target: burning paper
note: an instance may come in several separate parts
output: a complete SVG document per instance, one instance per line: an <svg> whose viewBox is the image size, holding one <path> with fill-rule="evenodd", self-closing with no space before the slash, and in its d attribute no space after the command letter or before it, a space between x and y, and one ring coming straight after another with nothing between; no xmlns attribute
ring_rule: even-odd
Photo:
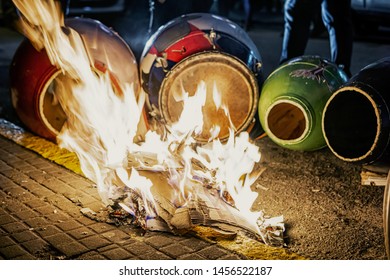
<svg viewBox="0 0 390 280"><path fill-rule="evenodd" d="M183 109L180 119L169 127L164 127L159 134L155 131L148 131L143 137L142 141L135 141L138 123L142 115L145 98L144 92L135 92L135 86L131 84L122 84L113 86L112 77L109 72L103 73L96 71L85 47L85 43L76 31L64 25L63 15L55 1L29 1L13 0L22 13L21 24L24 33L32 42L36 48L45 49L52 64L62 70L63 74L55 80L55 94L68 118L58 137L59 145L77 154L84 174L97 184L99 193L104 203L119 205L136 218L138 224L149 230L165 230L176 233L183 233L198 225L205 225L227 231L243 230L259 237L266 243L279 246L283 245L283 234L284 229L282 220L265 220L261 211L253 212L251 208L258 194L250 189L260 174L253 169L260 160L259 148L251 142L246 132L235 135L234 128L230 128L230 137L226 143L222 143L217 139L212 139L206 144L198 144L193 136L201 132L203 125L202 109L206 99L206 87L203 81L199 84L196 93L189 93L184 90L180 96L174 96L183 102ZM222 108L229 119L229 113L215 85L212 95L217 108ZM218 132L218 126L211 129Z"/></svg>

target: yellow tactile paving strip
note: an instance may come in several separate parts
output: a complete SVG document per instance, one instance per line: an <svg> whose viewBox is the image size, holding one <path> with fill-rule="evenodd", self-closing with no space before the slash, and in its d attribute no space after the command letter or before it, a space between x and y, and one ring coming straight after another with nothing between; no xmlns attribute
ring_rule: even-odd
<svg viewBox="0 0 390 280"><path fill-rule="evenodd" d="M43 157L60 165L78 174L83 175L76 155L64 149L59 148L56 144L30 133L8 121L0 118L0 135L26 148L39 154ZM245 256L249 259L276 260L301 260L306 258L289 251L283 248L274 248L252 239L244 236L238 235L234 240L220 239L215 242L225 248L236 252ZM197 227L196 232L198 236L204 239L209 239L208 229L204 227Z"/></svg>

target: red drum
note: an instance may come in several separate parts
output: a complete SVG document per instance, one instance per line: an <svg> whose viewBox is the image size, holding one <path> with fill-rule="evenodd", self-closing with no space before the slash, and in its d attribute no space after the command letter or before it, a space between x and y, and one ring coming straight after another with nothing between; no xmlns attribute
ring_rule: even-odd
<svg viewBox="0 0 390 280"><path fill-rule="evenodd" d="M206 142L211 136L209 130L214 125L219 125L221 129L218 138L222 140L227 139L229 135L227 118L216 109L213 103L212 90L215 84L229 110L231 119L237 132L252 130L252 136L257 137L261 132L260 124L256 119L257 106L259 97L259 88L263 82L261 58L256 46L245 31L236 24L224 18L210 14L199 13L182 16L173 20L160 28L148 41L145 47L141 58L140 69L142 88L148 95L148 110L158 109L164 121L168 124L176 122L182 111L182 101L176 101L174 97L181 94L184 89L190 96L194 95L198 84L203 81L207 84L206 103L203 109L204 125L201 134L196 136L197 141Z"/></svg>
<svg viewBox="0 0 390 280"><path fill-rule="evenodd" d="M37 51L28 40L24 40L15 53L10 69L10 82L13 105L20 119L30 130L38 135L53 141L55 140L65 121L66 117L61 107L56 101L53 90L53 81L63 75L60 70L51 64L45 50ZM84 18L73 18L65 20L65 25L77 31L82 37L94 64L90 66L97 72L102 72L109 71L113 86L116 90L120 90L120 84L129 83L133 83L137 93L139 89L138 68L134 55L123 39L122 39L110 29L98 21Z"/></svg>

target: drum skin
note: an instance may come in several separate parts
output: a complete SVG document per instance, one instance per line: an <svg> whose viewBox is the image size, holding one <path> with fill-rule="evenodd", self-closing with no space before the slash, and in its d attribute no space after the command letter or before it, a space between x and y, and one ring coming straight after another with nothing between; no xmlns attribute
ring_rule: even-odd
<svg viewBox="0 0 390 280"><path fill-rule="evenodd" d="M261 93L259 103L259 118L263 128L269 137L277 144L288 149L308 151L319 149L325 147L326 143L322 131L322 115L324 107L331 94L347 81L347 76L341 69L334 64L318 56L302 56L286 62L275 70L267 79L264 83Z"/></svg>
<svg viewBox="0 0 390 280"><path fill-rule="evenodd" d="M328 101L324 109L323 122L323 130L326 141L329 147L334 154L341 159L349 162L364 163L372 163L376 161L390 162L390 84L388 80L390 76L390 57L385 57L363 68L356 74L344 85L335 92Z"/></svg>
<svg viewBox="0 0 390 280"><path fill-rule="evenodd" d="M10 82L12 102L18 116L27 128L36 134L55 142L57 135L66 119L65 114L51 92L51 84L58 75L63 75L60 70L51 64L45 50L37 51L26 38L19 46L14 55L10 68ZM126 83L133 83L136 93L139 90L138 69L136 61L132 52L125 42L115 33L110 29L98 21L85 18L70 18L65 20L65 25L77 31L81 36L93 61L92 69L97 72L109 72L113 85L116 89L120 90L120 85Z"/></svg>
<svg viewBox="0 0 390 280"><path fill-rule="evenodd" d="M234 80L246 80L239 83L245 86L236 94L220 92L231 105L234 99L244 101L240 110L237 106L236 111L242 110L240 114L231 113L231 118L238 131L246 129L255 119L257 107L259 90L263 82L261 57L255 45L246 32L236 24L224 18L210 14L200 13L185 15L175 19L160 28L148 41L144 49L140 62L140 74L142 89L147 93L149 110L158 109L166 123L170 124L176 121L180 114L180 110L172 109L182 106L173 101L172 95L177 94L172 92L171 86L182 83L185 90L189 92L190 96L194 94L194 89L201 80L210 85L212 79L221 85L226 84ZM223 126L227 123L214 119L216 113L209 109L211 104L208 109L204 110L205 122L217 123ZM208 132L203 132L198 141L207 141ZM219 139L226 138L226 127L222 127ZM229 104L229 111L235 111ZM243 110L246 111L245 116L241 116ZM215 75L219 71L226 71ZM180 78L180 82L174 80ZM187 67L191 68L190 72Z"/></svg>

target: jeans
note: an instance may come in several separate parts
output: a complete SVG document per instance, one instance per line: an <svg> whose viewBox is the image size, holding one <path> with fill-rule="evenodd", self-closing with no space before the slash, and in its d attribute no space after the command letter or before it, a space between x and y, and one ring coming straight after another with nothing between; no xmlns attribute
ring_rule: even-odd
<svg viewBox="0 0 390 280"><path fill-rule="evenodd" d="M352 52L353 36L353 29L351 15L351 0L286 0L284 8L284 21L285 19L284 35L280 63L295 57L303 55L310 35L310 24L317 10L321 7L323 22L328 31L329 35L331 59L335 64L344 66L344 71L350 76L350 68Z"/></svg>

